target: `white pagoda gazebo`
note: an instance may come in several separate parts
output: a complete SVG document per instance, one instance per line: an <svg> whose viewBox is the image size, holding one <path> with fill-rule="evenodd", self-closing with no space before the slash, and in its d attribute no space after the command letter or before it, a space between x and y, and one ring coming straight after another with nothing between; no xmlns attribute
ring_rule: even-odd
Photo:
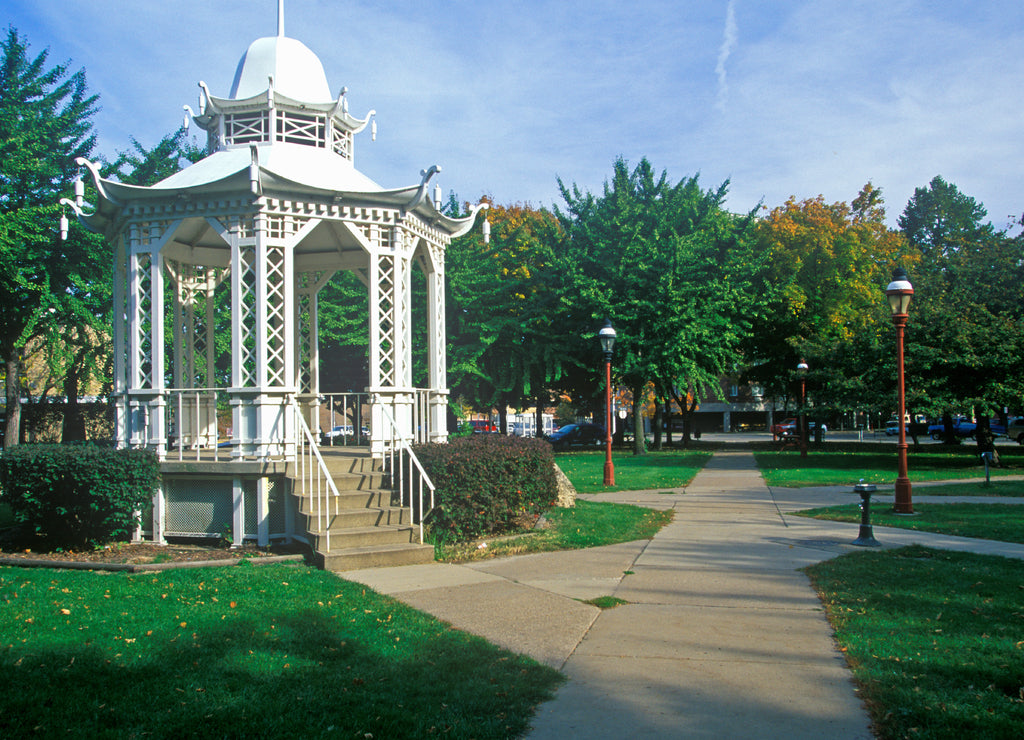
<svg viewBox="0 0 1024 740"><path fill-rule="evenodd" d="M415 440L446 441L447 397L445 348L444 255L451 238L469 231L481 205L466 219L445 216L427 190L437 167L425 169L418 184L400 189L384 189L354 168L355 136L372 124L374 110L361 119L349 114L345 88L333 96L320 60L305 44L284 35L280 3L277 36L255 40L240 60L229 95L218 98L201 81L198 111L186 107L188 119L207 133L207 157L151 187L132 186L101 178L96 164L83 160L98 194L94 206L73 206L86 227L105 236L114 249L114 390L117 403L116 435L119 446L153 448L166 463L163 477L196 481L197 467L183 467L182 449L209 467L207 450L241 465L295 462L307 430L319 429L318 294L337 271L353 271L367 288L369 315L369 444L376 459ZM428 347L412 347L410 284L414 265L426 274L427 306ZM215 336L231 331L230 383L217 383ZM427 352L428 387L412 388L413 349ZM235 509L246 485L266 486L265 476L251 476L240 467L233 473ZM227 439L217 429L217 405L231 405L231 424ZM230 317L215 309L217 295L229 294Z"/></svg>

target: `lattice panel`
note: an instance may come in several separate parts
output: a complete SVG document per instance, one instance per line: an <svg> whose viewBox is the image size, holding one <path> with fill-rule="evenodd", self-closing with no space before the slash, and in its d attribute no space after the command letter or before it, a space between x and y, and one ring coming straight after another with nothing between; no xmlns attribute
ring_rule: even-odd
<svg viewBox="0 0 1024 740"><path fill-rule="evenodd" d="M293 236L311 220L305 217L297 217L292 215L274 214L267 214L265 220L266 236L271 239L280 240L284 240Z"/></svg>
<svg viewBox="0 0 1024 740"><path fill-rule="evenodd" d="M298 350L298 365L299 387L300 392L312 392L312 381L310 365L312 360L312 346L314 335L311 314L311 306L316 297L305 291L300 291L298 298L296 339Z"/></svg>
<svg viewBox="0 0 1024 740"><path fill-rule="evenodd" d="M221 535L232 520L232 484L230 480L193 479L170 480L164 479L167 509L166 516L166 534Z"/></svg>
<svg viewBox="0 0 1024 740"><path fill-rule="evenodd" d="M276 139L283 142L324 148L325 144L326 132L326 116L320 115L301 114L282 110L277 110Z"/></svg>
<svg viewBox="0 0 1024 740"><path fill-rule="evenodd" d="M151 388L153 383L152 354L152 310L153 306L152 283L152 255L148 253L140 253L133 256L137 278L136 304L138 308L135 326L136 363L139 373L139 388Z"/></svg>
<svg viewBox="0 0 1024 740"><path fill-rule="evenodd" d="M211 387L215 384L212 378L207 378L208 370L206 361L207 343L207 301L213 297L207 293L213 283L215 270L190 265L179 265L177 271L178 301L182 311L182 349L184 364L182 371L182 379L183 387L197 388Z"/></svg>
<svg viewBox="0 0 1024 740"><path fill-rule="evenodd" d="M285 504L288 492L286 480L277 478L268 479L268 529L271 537L286 534Z"/></svg>
<svg viewBox="0 0 1024 740"><path fill-rule="evenodd" d="M267 480L268 490L268 533L272 538L287 535L285 509L287 497L287 489L286 484L282 479L272 478ZM257 538L259 526L258 511L258 487L256 479L243 479L242 483L243 491L243 515L244 537L249 538Z"/></svg>
<svg viewBox="0 0 1024 740"><path fill-rule="evenodd" d="M211 218L220 225L223 230L232 234L239 239L243 239L252 238L255 234L255 219L253 215L235 215L224 218Z"/></svg>
<svg viewBox="0 0 1024 740"><path fill-rule="evenodd" d="M433 324L434 334L433 338L434 366L440 378L430 378L429 383L432 387L437 379L443 383L446 372L446 326L445 319L446 315L444 273L441 269L437 271L427 275L427 279L433 281L434 285L433 295L435 300L433 308L434 314L433 321L428 320L428 327Z"/></svg>
<svg viewBox="0 0 1024 740"><path fill-rule="evenodd" d="M256 254L255 248L251 246L239 247L241 273L239 277L240 291L239 301L241 334L240 338L241 352L240 364L241 368L241 383L242 387L255 385L255 338L254 327L256 315L256 272L255 268Z"/></svg>
<svg viewBox="0 0 1024 740"><path fill-rule="evenodd" d="M237 144L267 142L270 140L269 111L264 110L252 112L227 114L225 118L225 136L228 144Z"/></svg>
<svg viewBox="0 0 1024 740"><path fill-rule="evenodd" d="M169 227L171 221L163 220L157 221L147 221L136 224L137 231L135 240L138 245L143 246L148 246L154 244L160 240Z"/></svg>
<svg viewBox="0 0 1024 740"><path fill-rule="evenodd" d="M396 275L396 299L393 311L395 324L395 385L407 386L411 383L411 349L410 345L411 337L411 315L408 309L411 301L411 273L408 260L396 260L394 268Z"/></svg>
<svg viewBox="0 0 1024 740"><path fill-rule="evenodd" d="M395 236L393 228L385 226L379 226L375 224L362 224L360 227L364 235L368 241L378 243L382 250L393 250L395 246Z"/></svg>
<svg viewBox="0 0 1024 740"><path fill-rule="evenodd" d="M267 311L266 320L266 328L268 384L280 386L286 384L285 370L286 366L285 359L286 344L285 337L286 301L285 269L286 257L285 247L267 246L266 267Z"/></svg>
<svg viewBox="0 0 1024 740"><path fill-rule="evenodd" d="M332 132L332 148L335 153L349 160L353 160L353 136L351 131L335 127Z"/></svg>
<svg viewBox="0 0 1024 740"><path fill-rule="evenodd" d="M396 306L396 291L395 276L396 258L392 255L380 255L378 265L378 296L376 308L378 322L378 360L380 376L379 381L382 386L397 386L395 354L395 347L393 342Z"/></svg>

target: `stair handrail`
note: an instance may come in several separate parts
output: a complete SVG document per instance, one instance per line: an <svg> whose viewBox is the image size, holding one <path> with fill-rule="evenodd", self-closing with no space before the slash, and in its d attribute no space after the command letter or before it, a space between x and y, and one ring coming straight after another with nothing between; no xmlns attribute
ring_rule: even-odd
<svg viewBox="0 0 1024 740"><path fill-rule="evenodd" d="M419 473L417 487L419 510L419 540L422 545L424 541L424 521L428 512L435 507L435 486L415 454L409 441L400 435L397 424L388 407L382 405L383 418L387 425L385 440L385 453L389 472L394 486L397 470L398 486L401 505L406 506L407 492L410 521L416 525L413 492L412 488L415 470ZM423 505L424 483L429 491L429 508L425 510ZM405 474L405 467L402 462L403 452L409 459L408 477ZM398 457L398 464L395 463L396 453Z"/></svg>
<svg viewBox="0 0 1024 740"><path fill-rule="evenodd" d="M330 553L330 502L333 495L335 503L339 501L340 495L332 477L320 452L314 436L296 401L293 397L290 402L299 432L296 450L296 464L299 469L299 478L310 495L311 515L315 516L318 529L324 536L325 551ZM316 490L313 488L315 471Z"/></svg>

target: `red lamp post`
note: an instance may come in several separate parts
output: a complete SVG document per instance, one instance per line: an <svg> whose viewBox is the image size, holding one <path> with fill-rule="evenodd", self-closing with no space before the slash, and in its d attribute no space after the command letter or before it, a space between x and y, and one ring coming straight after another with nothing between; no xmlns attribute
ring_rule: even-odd
<svg viewBox="0 0 1024 740"><path fill-rule="evenodd" d="M893 273L892 280L885 290L890 306L894 325L896 329L897 353L898 413L899 424L898 449L898 476L895 483L894 512L900 514L913 514L911 483L908 476L905 407L905 398L904 351L903 344L905 327L908 319L908 308L914 292L905 270L898 267Z"/></svg>
<svg viewBox="0 0 1024 740"><path fill-rule="evenodd" d="M798 419L800 439L800 449L801 457L807 457L807 428L805 412L806 398L806 374L808 370L808 365L802 358L798 364L797 369L800 379L801 385L800 408L800 414Z"/></svg>
<svg viewBox="0 0 1024 740"><path fill-rule="evenodd" d="M609 320L606 320L605 326L599 331L599 337L605 361L606 397L605 413L606 443L606 459L604 467L604 486L611 486L615 484L613 463L611 454L612 436L611 379L611 364L612 352L616 337L616 333Z"/></svg>

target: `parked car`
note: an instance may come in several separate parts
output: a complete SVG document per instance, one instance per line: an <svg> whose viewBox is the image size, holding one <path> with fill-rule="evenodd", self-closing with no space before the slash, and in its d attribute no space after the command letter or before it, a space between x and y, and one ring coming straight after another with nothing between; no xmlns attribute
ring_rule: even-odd
<svg viewBox="0 0 1024 740"><path fill-rule="evenodd" d="M932 439L937 441L943 439L945 435L945 426L941 419L936 422L928 425L927 432ZM958 427L966 422L965 416L957 416L952 418L953 429L955 435Z"/></svg>
<svg viewBox="0 0 1024 740"><path fill-rule="evenodd" d="M962 421L954 425L954 431L957 437L962 438L969 438L974 439L977 425L975 422ZM993 435L997 437L1007 435L1007 428L994 420L990 420L989 424L989 428Z"/></svg>
<svg viewBox="0 0 1024 740"><path fill-rule="evenodd" d="M587 423L569 424L552 433L548 439L556 451L563 451L571 449L580 449L597 447L605 443L607 434L603 426Z"/></svg>
<svg viewBox="0 0 1024 740"><path fill-rule="evenodd" d="M772 431L775 436L781 438L796 436L798 420L794 418L787 418L780 423L773 426ZM817 428L817 422L813 421L807 421L809 436L813 436ZM827 425L822 424L821 428L823 435L827 430Z"/></svg>
<svg viewBox="0 0 1024 740"><path fill-rule="evenodd" d="M498 433L498 427L489 420L470 420L469 423L474 434L494 433Z"/></svg>
<svg viewBox="0 0 1024 740"><path fill-rule="evenodd" d="M1024 417L1019 417L1011 420L1010 421L1007 428L1007 436L1011 439L1016 440L1019 444L1024 445Z"/></svg>
<svg viewBox="0 0 1024 740"><path fill-rule="evenodd" d="M899 431L899 420L891 420L886 423L885 432L886 436L891 436L898 435Z"/></svg>
<svg viewBox="0 0 1024 740"><path fill-rule="evenodd" d="M348 424L334 426L330 431L321 432L321 444L328 445L342 444L342 438L347 437L351 437L355 434L353 425ZM369 437L369 431L366 426L362 426L360 430L360 434L365 437ZM347 441L343 444L352 444Z"/></svg>

